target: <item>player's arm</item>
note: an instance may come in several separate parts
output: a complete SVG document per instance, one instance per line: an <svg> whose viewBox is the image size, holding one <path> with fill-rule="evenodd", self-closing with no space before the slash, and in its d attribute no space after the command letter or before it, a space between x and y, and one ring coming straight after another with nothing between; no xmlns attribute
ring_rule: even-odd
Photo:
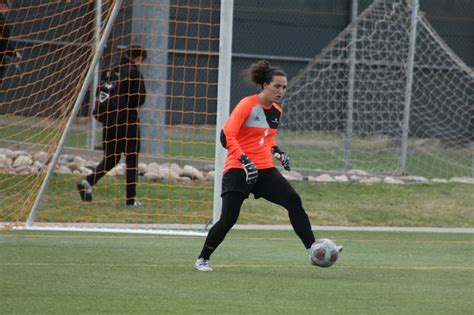
<svg viewBox="0 0 474 315"><path fill-rule="evenodd" d="M221 143L223 147L227 149L229 154L233 156L235 159L239 159L245 153L240 146L237 140L238 135L241 127L250 114L251 108L244 99L240 102L237 105L232 112L225 124L221 132Z"/></svg>
<svg viewBox="0 0 474 315"><path fill-rule="evenodd" d="M249 184L256 182L258 175L258 171L254 163L246 155L240 146L237 140L237 136L243 124L250 114L251 110L251 106L243 99L235 108L227 120L221 133L221 144L228 150L228 154L239 160L242 164L243 169L246 174L246 182Z"/></svg>
<svg viewBox="0 0 474 315"><path fill-rule="evenodd" d="M146 94L146 90L143 77L139 70L132 68L129 74L130 85L129 89L130 91L130 95L136 96L137 98L137 103L139 107L145 103Z"/></svg>

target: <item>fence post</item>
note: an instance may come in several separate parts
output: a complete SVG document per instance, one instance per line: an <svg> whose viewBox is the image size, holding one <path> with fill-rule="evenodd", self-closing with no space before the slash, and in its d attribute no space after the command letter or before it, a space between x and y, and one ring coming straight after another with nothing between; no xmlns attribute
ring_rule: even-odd
<svg viewBox="0 0 474 315"><path fill-rule="evenodd" d="M159 156L164 156L165 151L166 131L167 82L168 46L168 41L170 0L160 0L158 6L156 0L141 0L139 5L133 8L133 16L132 29L135 36L130 40L136 44L140 44L148 50L148 54L147 59L142 67L146 83L147 94L145 103L140 111L142 152Z"/></svg>
<svg viewBox="0 0 474 315"><path fill-rule="evenodd" d="M346 118L344 132L343 146L343 150L344 172L348 172L352 169L351 162L351 149L352 145L353 125L353 115L354 93L354 87L356 60L357 25L355 23L351 33L350 56L349 64L350 64L349 74L348 93L348 98L346 112ZM358 0L352 0L351 7L351 23L357 20L358 13Z"/></svg>
<svg viewBox="0 0 474 315"><path fill-rule="evenodd" d="M407 65L407 75L405 91L405 97L403 118L402 125L401 153L400 159L399 172L402 175L406 173L406 161L408 141L409 129L409 120L411 100L413 78L414 58L416 42L416 37L418 17L419 4L418 0L412 0L412 6L410 27L409 42L409 47Z"/></svg>

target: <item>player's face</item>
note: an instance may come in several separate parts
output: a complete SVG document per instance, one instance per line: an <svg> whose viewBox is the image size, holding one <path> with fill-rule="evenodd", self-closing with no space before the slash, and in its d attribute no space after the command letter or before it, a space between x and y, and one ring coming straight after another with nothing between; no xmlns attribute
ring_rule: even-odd
<svg viewBox="0 0 474 315"><path fill-rule="evenodd" d="M133 61L138 68L142 65L144 60L143 59L141 56L139 56L135 58L134 57Z"/></svg>
<svg viewBox="0 0 474 315"><path fill-rule="evenodd" d="M266 99L271 102L279 102L283 97L286 91L287 85L287 78L284 76L279 75L277 76L273 76L272 81L269 83L264 83L264 94Z"/></svg>

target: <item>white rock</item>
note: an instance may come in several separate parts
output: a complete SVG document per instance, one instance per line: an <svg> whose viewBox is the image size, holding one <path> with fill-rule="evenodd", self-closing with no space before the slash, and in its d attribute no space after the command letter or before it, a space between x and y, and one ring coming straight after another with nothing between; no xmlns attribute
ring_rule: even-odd
<svg viewBox="0 0 474 315"><path fill-rule="evenodd" d="M32 160L29 156L25 155L20 155L15 159L13 163L13 167L18 168L16 167L23 166L27 166L32 165L33 161Z"/></svg>
<svg viewBox="0 0 474 315"><path fill-rule="evenodd" d="M161 168L160 168L159 172L160 176L161 179L169 181L174 182L178 181L180 178L179 174L177 173L172 169L165 167Z"/></svg>
<svg viewBox="0 0 474 315"><path fill-rule="evenodd" d="M437 183L448 183L448 180L444 179L434 178L430 180L432 181L430 182Z"/></svg>
<svg viewBox="0 0 474 315"><path fill-rule="evenodd" d="M449 178L449 182L458 183L470 184L474 184L474 178L470 177L454 177L450 179Z"/></svg>
<svg viewBox="0 0 474 315"><path fill-rule="evenodd" d="M170 169L174 172L178 174L180 175L178 176L183 176L183 170L178 164L174 163L165 163L161 165L161 168Z"/></svg>
<svg viewBox="0 0 474 315"><path fill-rule="evenodd" d="M145 174L147 171L147 164L143 163L139 163L138 166L138 173L141 174Z"/></svg>
<svg viewBox="0 0 474 315"><path fill-rule="evenodd" d="M92 169L94 169L97 165L98 163L94 161L90 160L86 162L86 167Z"/></svg>
<svg viewBox="0 0 474 315"><path fill-rule="evenodd" d="M215 177L215 171L210 171L206 173L205 180L208 181L214 181Z"/></svg>
<svg viewBox="0 0 474 315"><path fill-rule="evenodd" d="M4 154L8 157L6 158L9 158L13 160L13 151L8 149L0 149L1 150L0 153Z"/></svg>
<svg viewBox="0 0 474 315"><path fill-rule="evenodd" d="M295 171L288 171L284 170L280 173L288 180L293 181L302 181L304 180L304 176L300 173Z"/></svg>
<svg viewBox="0 0 474 315"><path fill-rule="evenodd" d="M404 181L406 183L424 183L429 181L424 177L418 176L417 176L401 176L400 179Z"/></svg>
<svg viewBox="0 0 474 315"><path fill-rule="evenodd" d="M203 173L196 168L190 165L186 165L185 167L184 165L182 177L187 177L191 179L203 181L204 180L204 176Z"/></svg>
<svg viewBox="0 0 474 315"><path fill-rule="evenodd" d="M87 163L87 161L81 157L80 156L76 156L73 161L78 167L80 169L81 167L85 167Z"/></svg>
<svg viewBox="0 0 474 315"><path fill-rule="evenodd" d="M0 153L0 166L7 168L11 167L13 163L13 160L11 158L7 157L7 155L3 153Z"/></svg>
<svg viewBox="0 0 474 315"><path fill-rule="evenodd" d="M364 176L368 176L368 173L364 171L355 169L353 170L351 170L346 173L349 175L353 175Z"/></svg>
<svg viewBox="0 0 474 315"><path fill-rule="evenodd" d="M123 176L125 173L125 165L123 163L119 163L111 170L107 173L107 175L112 177L117 176Z"/></svg>
<svg viewBox="0 0 474 315"><path fill-rule="evenodd" d="M67 166L63 165L58 165L55 171L55 173L62 174L69 174L73 173L71 171Z"/></svg>
<svg viewBox="0 0 474 315"><path fill-rule="evenodd" d="M70 162L65 165L71 170L71 172L77 171L75 170L79 170L80 167L74 162Z"/></svg>
<svg viewBox="0 0 474 315"><path fill-rule="evenodd" d="M43 151L40 151L33 154L33 159L40 162L45 163L48 161L49 157L47 153Z"/></svg>
<svg viewBox="0 0 474 315"><path fill-rule="evenodd" d="M28 165L20 165L16 167L15 166L14 170L17 174L20 173L29 172L30 170L30 166ZM23 173L22 175L24 175Z"/></svg>
<svg viewBox="0 0 474 315"><path fill-rule="evenodd" d="M192 183L192 179L188 177L186 177L182 176L184 177L179 177L178 181L182 183L187 184Z"/></svg>
<svg viewBox="0 0 474 315"><path fill-rule="evenodd" d="M75 157L72 155L64 154L66 155L60 155L59 160L58 158L58 163L61 164L66 164L72 162L73 162Z"/></svg>
<svg viewBox="0 0 474 315"><path fill-rule="evenodd" d="M356 175L350 175L349 178L351 181L358 182L367 178L367 177L360 176Z"/></svg>
<svg viewBox="0 0 474 315"><path fill-rule="evenodd" d="M340 182L348 182L349 180L348 176L344 175L339 175L341 176L336 176L334 177L335 181Z"/></svg>
<svg viewBox="0 0 474 315"><path fill-rule="evenodd" d="M150 163L146 168L146 172L147 172L151 171L156 170L158 174L159 173L160 165L158 163L152 162L154 163Z"/></svg>
<svg viewBox="0 0 474 315"><path fill-rule="evenodd" d="M205 166L204 164L203 171L203 172L207 172L214 171L214 164L206 164Z"/></svg>
<svg viewBox="0 0 474 315"><path fill-rule="evenodd" d="M45 168L45 164L37 160L35 161L34 162L32 167L36 169L38 171L43 170L41 169Z"/></svg>
<svg viewBox="0 0 474 315"><path fill-rule="evenodd" d="M80 167L79 170L81 174L87 176L93 173L94 172L90 169L84 166L82 167Z"/></svg>
<svg viewBox="0 0 474 315"><path fill-rule="evenodd" d="M144 178L149 181L156 182L160 180L160 174L153 172L149 171L151 172L147 172L144 174Z"/></svg>
<svg viewBox="0 0 474 315"><path fill-rule="evenodd" d="M203 172L196 168L192 166L186 166L183 168L183 172L181 176L182 177L188 177L194 180L203 181L205 180L205 176Z"/></svg>
<svg viewBox="0 0 474 315"><path fill-rule="evenodd" d="M29 156L29 154L27 152L23 151L12 151L10 157L15 160L16 159L21 156Z"/></svg>
<svg viewBox="0 0 474 315"><path fill-rule="evenodd" d="M333 182L335 181L330 175L326 174L322 174L311 180L308 178L309 181L320 182Z"/></svg>

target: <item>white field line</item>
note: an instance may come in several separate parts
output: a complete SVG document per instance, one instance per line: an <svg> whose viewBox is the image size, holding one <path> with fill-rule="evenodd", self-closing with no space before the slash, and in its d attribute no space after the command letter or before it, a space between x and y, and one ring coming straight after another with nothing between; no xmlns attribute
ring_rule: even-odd
<svg viewBox="0 0 474 315"><path fill-rule="evenodd" d="M204 224L115 224L73 223L37 223L29 228L23 225L10 226L13 230L28 230L71 231L98 232L122 232L138 234L187 235L205 236ZM313 225L313 231L363 231L386 232L412 232L435 233L455 233L474 234L474 228L463 228L449 227L445 228L437 227L403 227L381 226L323 226ZM236 224L232 229L241 230L292 230L291 225L271 225L249 224ZM0 222L0 229L9 229L10 223L4 222Z"/></svg>

